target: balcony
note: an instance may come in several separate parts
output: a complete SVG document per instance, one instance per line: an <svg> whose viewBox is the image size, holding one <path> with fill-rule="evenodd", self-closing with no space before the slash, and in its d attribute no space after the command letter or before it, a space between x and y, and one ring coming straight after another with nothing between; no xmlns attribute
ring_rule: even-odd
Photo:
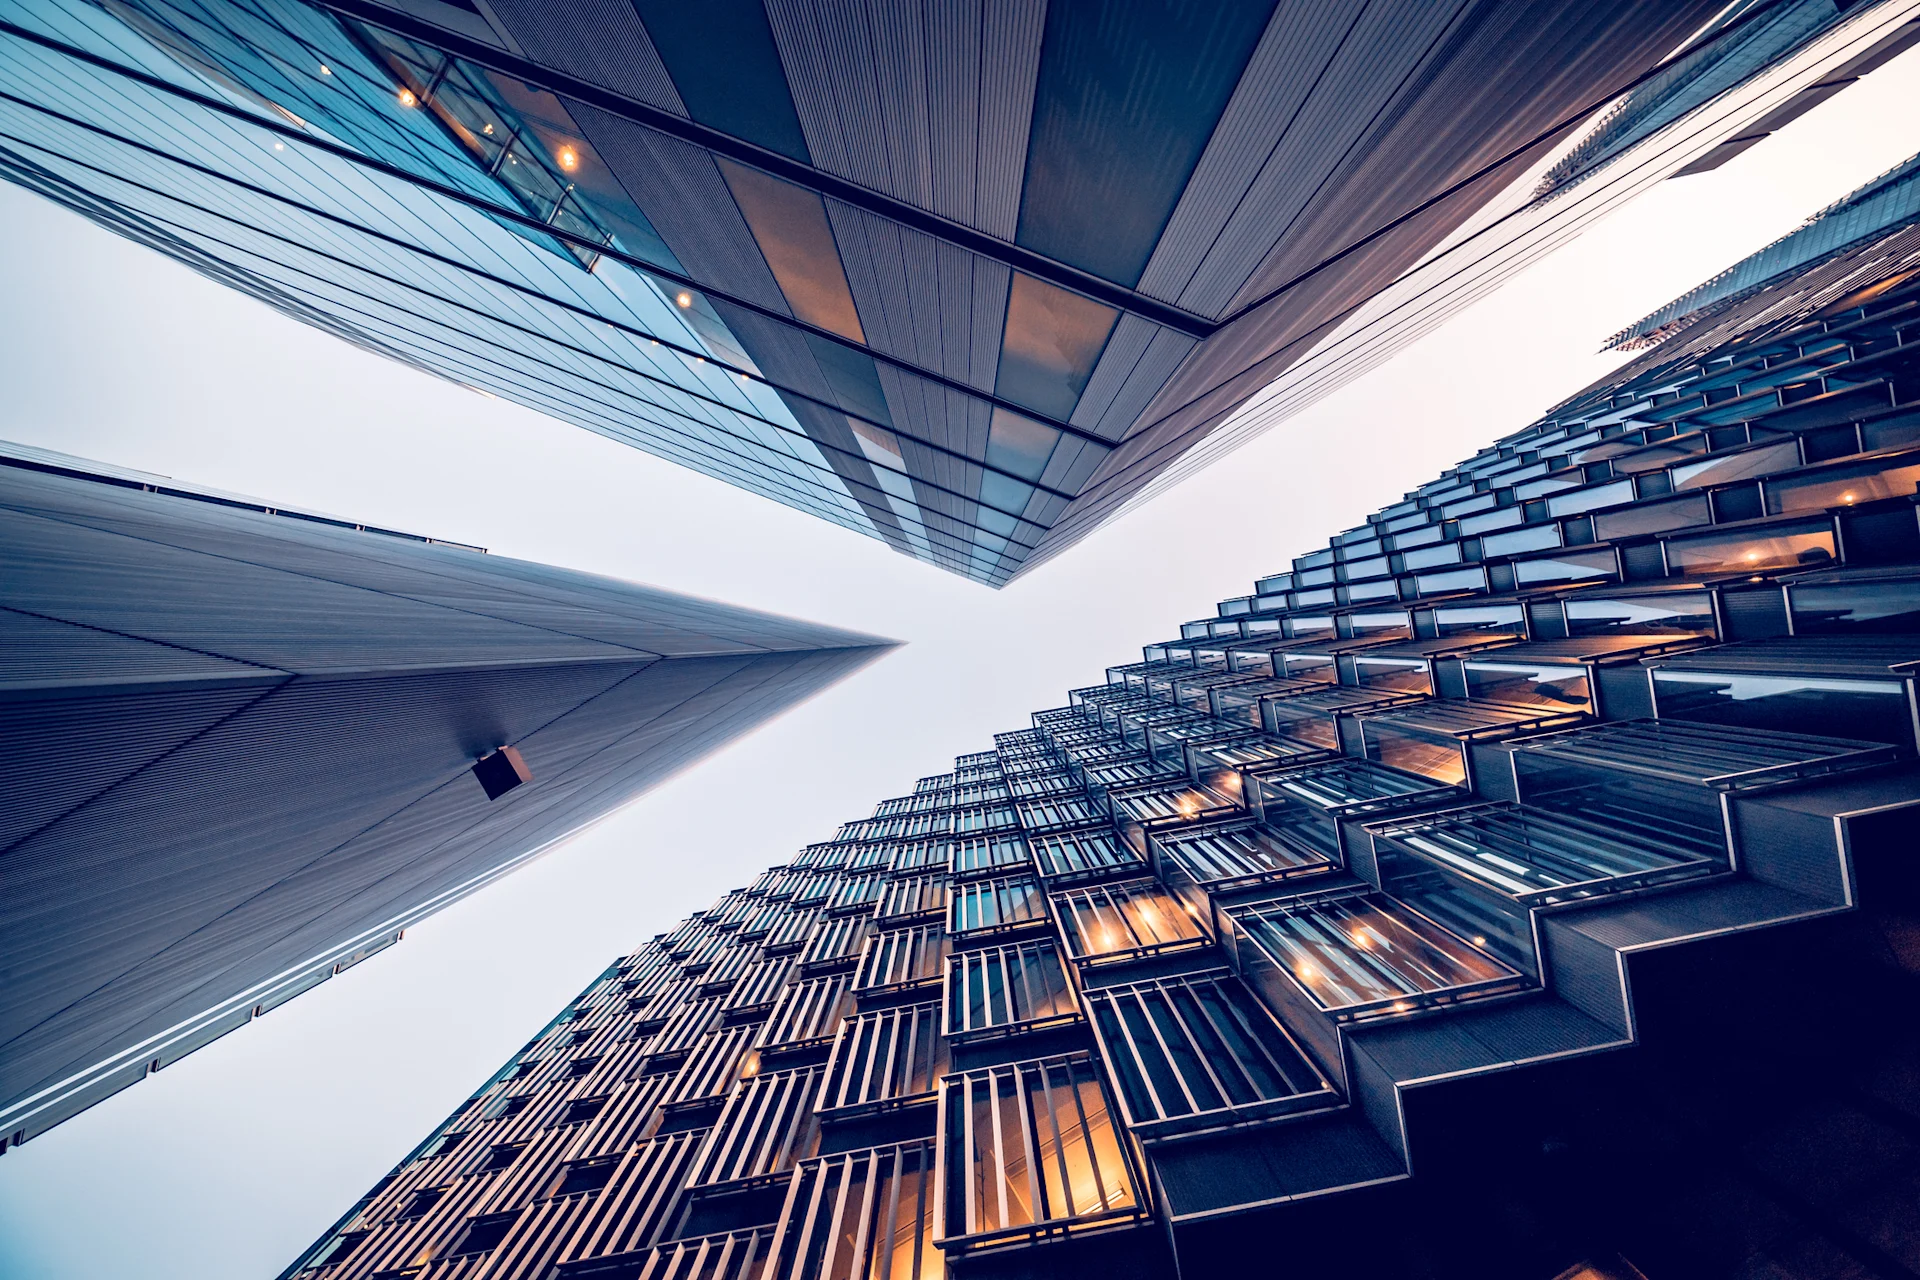
<svg viewBox="0 0 1920 1280"><path fill-rule="evenodd" d="M773 1264L763 1273L755 1272L750 1280L943 1280L946 1273L945 1259L935 1244L937 1213L937 1148L932 1139L823 1156L802 1163L794 1172L774 1235ZM749 1280L744 1273L714 1269L645 1273L644 1280Z"/></svg>
<svg viewBox="0 0 1920 1280"><path fill-rule="evenodd" d="M949 955L945 1002L945 1034L951 1042L962 1043L1069 1025L1082 1020L1072 983L1050 938L953 953Z"/></svg>
<svg viewBox="0 0 1920 1280"><path fill-rule="evenodd" d="M835 1038L817 1106L823 1119L834 1120L932 1102L949 1062L947 1043L941 1033L942 1004L936 1000L865 1012L844 1020Z"/></svg>
<svg viewBox="0 0 1920 1280"><path fill-rule="evenodd" d="M1120 962L1171 952L1196 949L1209 945L1211 938L1190 909L1151 878L1110 883L1051 893L1052 909L1070 958L1078 964L1091 965Z"/></svg>

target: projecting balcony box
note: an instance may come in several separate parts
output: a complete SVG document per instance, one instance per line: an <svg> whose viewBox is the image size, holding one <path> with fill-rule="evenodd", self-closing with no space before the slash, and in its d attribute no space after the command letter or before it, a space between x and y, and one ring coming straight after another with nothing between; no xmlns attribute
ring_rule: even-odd
<svg viewBox="0 0 1920 1280"><path fill-rule="evenodd" d="M1149 834L1190 824L1241 815L1246 811L1233 798L1194 783L1183 775L1173 781L1157 781L1110 789L1104 798L1108 813L1125 843L1145 855Z"/></svg>
<svg viewBox="0 0 1920 1280"><path fill-rule="evenodd" d="M1920 635L1816 635L1736 643L1649 662L1656 716L1664 718L1862 739L1916 747L1915 676L1920 670Z"/></svg>
<svg viewBox="0 0 1920 1280"><path fill-rule="evenodd" d="M1363 746L1354 717L1395 707L1411 706L1423 702L1423 696L1389 691L1334 686L1317 688L1305 692L1264 695L1259 708L1266 732L1324 750L1363 754Z"/></svg>
<svg viewBox="0 0 1920 1280"><path fill-rule="evenodd" d="M1777 589L1783 592L1785 615L1776 634L1849 636L1920 633L1920 570L1910 566L1832 570L1795 575L1783 580Z"/></svg>
<svg viewBox="0 0 1920 1280"><path fill-rule="evenodd" d="M873 923L876 927L894 927L944 916L948 910L950 891L950 878L945 869L947 863L944 856L936 867L910 874L897 875L889 883L874 912Z"/></svg>
<svg viewBox="0 0 1920 1280"><path fill-rule="evenodd" d="M1222 794L1243 807L1251 804L1247 780L1257 772L1294 766L1329 758L1333 753L1323 749L1249 730L1229 737L1188 743L1186 750L1189 777L1202 786Z"/></svg>
<svg viewBox="0 0 1920 1280"><path fill-rule="evenodd" d="M1493 755L1501 741L1526 734L1571 727L1586 720L1584 713L1479 701L1437 699L1358 715L1356 723L1365 758L1442 783L1477 788L1480 773L1490 767L1497 770L1506 764L1504 757Z"/></svg>
<svg viewBox="0 0 1920 1280"><path fill-rule="evenodd" d="M936 999L863 1012L842 1021L835 1036L816 1107L822 1122L830 1124L876 1114L932 1106L940 1079L950 1067L950 1053L942 1029L942 1003Z"/></svg>
<svg viewBox="0 0 1920 1280"><path fill-rule="evenodd" d="M1351 683L1355 656L1396 644L1396 637L1342 637L1331 634L1322 638L1295 641L1282 648L1274 648L1269 655L1275 677L1331 684Z"/></svg>
<svg viewBox="0 0 1920 1280"><path fill-rule="evenodd" d="M1357 825L1396 814L1458 804L1467 797L1460 787L1436 783L1427 777L1348 757L1335 757L1317 762L1267 769L1251 774L1247 781L1250 811L1269 828L1295 843L1316 850L1365 879L1376 880L1363 838L1356 840Z"/></svg>
<svg viewBox="0 0 1920 1280"><path fill-rule="evenodd" d="M1030 839L1039 834L1064 831L1102 823L1102 816L1082 793L1056 797L1017 801L1016 805L1023 827Z"/></svg>
<svg viewBox="0 0 1920 1280"><path fill-rule="evenodd" d="M1111 1070L1124 1121L1137 1139L1148 1144L1245 1127L1340 1104L1339 1096L1291 1035L1229 970L1215 970L1090 989L1084 998L1103 1057Z"/></svg>
<svg viewBox="0 0 1920 1280"><path fill-rule="evenodd" d="M1010 827L995 832L955 839L950 846L949 874L954 881L986 875L997 875L1016 870L1025 871L1031 866L1030 853L1025 839L1019 831Z"/></svg>
<svg viewBox="0 0 1920 1280"><path fill-rule="evenodd" d="M827 1068L822 1063L747 1076L734 1085L695 1159L686 1190L698 1199L736 1195L774 1186L784 1186L796 1165L817 1153L821 1128L815 1109Z"/></svg>
<svg viewBox="0 0 1920 1280"><path fill-rule="evenodd" d="M1477 634L1387 643L1353 655L1346 661L1345 682L1362 688L1384 692L1451 697L1466 697L1465 683L1459 672L1459 660L1467 655L1516 643L1524 639L1520 627L1510 632Z"/></svg>
<svg viewBox="0 0 1920 1280"><path fill-rule="evenodd" d="M1264 728L1260 703L1264 697L1311 692L1325 688L1317 683L1246 675L1223 678L1222 683L1209 689L1209 711L1217 717L1256 729Z"/></svg>
<svg viewBox="0 0 1920 1280"><path fill-rule="evenodd" d="M853 990L865 1007L877 1001L937 987L942 979L950 944L943 921L877 932L868 939L855 972Z"/></svg>
<svg viewBox="0 0 1920 1280"><path fill-rule="evenodd" d="M1869 768L1895 760L1899 751L1890 745L1668 720L1638 720L1595 725L1509 742L1512 797L1526 805L1591 816L1620 837L1676 841L1703 848L1737 867L1743 862L1741 832L1729 806L1735 797L1831 774Z"/></svg>
<svg viewBox="0 0 1920 1280"><path fill-rule="evenodd" d="M1669 884L1725 871L1728 863L1714 844L1660 837L1647 831L1623 832L1609 822L1499 802L1367 825L1374 860L1384 891L1537 980L1541 980L1538 911L1625 891Z"/></svg>
<svg viewBox="0 0 1920 1280"><path fill-rule="evenodd" d="M1084 769L1081 778L1086 798L1098 813L1109 818L1113 817L1113 808L1108 796L1113 789L1152 783L1185 783L1185 772L1157 764L1142 752L1129 758L1105 763Z"/></svg>
<svg viewBox="0 0 1920 1280"><path fill-rule="evenodd" d="M1029 933L1050 925L1043 885L1032 873L1031 863L1024 863L1018 872L962 882L953 888L947 923L948 934L958 944L974 944L984 940Z"/></svg>
<svg viewBox="0 0 1920 1280"><path fill-rule="evenodd" d="M1217 714L1213 700L1213 693L1216 689L1232 687L1264 679L1259 673L1229 672L1171 673L1150 683L1156 697L1161 697L1190 710L1210 714Z"/></svg>
<svg viewBox="0 0 1920 1280"><path fill-rule="evenodd" d="M1212 938L1196 913L1152 878L1111 882L1050 893L1050 906L1069 959L1083 969L1121 963L1172 953L1199 950L1211 945Z"/></svg>
<svg viewBox="0 0 1920 1280"><path fill-rule="evenodd" d="M949 1074L940 1089L941 1214L935 1243L951 1257L1008 1245L1135 1226L1151 1214L1137 1150L1115 1116L1108 1087L1098 1063L1087 1053L1075 1053Z"/></svg>
<svg viewBox="0 0 1920 1280"><path fill-rule="evenodd" d="M1920 482L1920 448L1886 449L1813 465L1760 480L1761 504L1768 515L1825 514L1839 519L1843 544L1850 560L1856 558L1856 547L1878 562L1920 559L1920 525L1916 524L1914 497Z"/></svg>
<svg viewBox="0 0 1920 1280"><path fill-rule="evenodd" d="M1155 876L1196 914L1210 922L1216 934L1221 930L1217 914L1222 898L1322 874L1337 869L1339 862L1328 851L1289 832L1272 830L1249 818L1189 825L1149 836L1149 850Z"/></svg>
<svg viewBox="0 0 1920 1280"><path fill-rule="evenodd" d="M1049 891L1073 885L1112 879L1134 878L1146 873L1147 865L1140 855L1118 839L1110 824L1102 822L1095 826L1084 826L1077 829L1030 835L1029 842L1036 868Z"/></svg>
<svg viewBox="0 0 1920 1280"><path fill-rule="evenodd" d="M1017 1037L1077 1025L1084 1020L1071 976L1052 937L1041 937L955 951L947 960L943 1023L945 1037L955 1045Z"/></svg>
<svg viewBox="0 0 1920 1280"><path fill-rule="evenodd" d="M1137 749L1151 751L1151 732L1158 727L1210 721L1212 717L1206 712L1162 704L1155 704L1151 707L1127 712L1118 716L1121 741Z"/></svg>
<svg viewBox="0 0 1920 1280"><path fill-rule="evenodd" d="M1624 719L1647 715L1652 709L1643 660L1700 647L1710 641L1694 636L1663 634L1584 636L1525 642L1459 661L1469 699L1548 711L1586 713L1602 719Z"/></svg>
<svg viewBox="0 0 1920 1280"><path fill-rule="evenodd" d="M1822 516L1810 518L1771 518L1742 520L1719 524L1701 532L1671 535L1652 540L1619 544L1625 582L1636 583L1675 578L1705 580L1736 575L1832 567L1841 561L1841 545L1835 517Z"/></svg>
<svg viewBox="0 0 1920 1280"><path fill-rule="evenodd" d="M851 1276L868 1280L933 1280L944 1271L941 1255L933 1246L938 1209L936 1143L930 1138L917 1141L836 1153L801 1163L794 1172L774 1229L759 1228L758 1239L743 1239L728 1256L677 1259L610 1280L832 1280Z"/></svg>
<svg viewBox="0 0 1920 1280"><path fill-rule="evenodd" d="M1630 588L1610 584L1526 597L1525 604L1531 640L1618 635L1662 635L1711 639L1718 631L1714 594L1709 584L1677 581L1641 585Z"/></svg>
<svg viewBox="0 0 1920 1280"><path fill-rule="evenodd" d="M1357 886L1233 906L1224 911L1221 941L1239 975L1301 1040L1330 1080L1344 1091L1347 1073L1340 1027L1522 991L1529 985L1522 972L1480 950L1406 904L1384 894Z"/></svg>

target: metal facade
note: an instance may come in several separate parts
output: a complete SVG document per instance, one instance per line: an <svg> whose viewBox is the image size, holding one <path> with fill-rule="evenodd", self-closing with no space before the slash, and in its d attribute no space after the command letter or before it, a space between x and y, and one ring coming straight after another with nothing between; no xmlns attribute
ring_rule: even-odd
<svg viewBox="0 0 1920 1280"><path fill-rule="evenodd" d="M1809 95L1825 95L1913 40L1920 0L1788 0L1723 8L1705 0L1339 3L806 4L557 4L547 0L63 0L0 5L0 174L317 327L487 394L503 396L869 535L927 562L997 586L1389 354L1597 216ZM1537 195L1556 156L1580 174Z"/></svg>
<svg viewBox="0 0 1920 1280"><path fill-rule="evenodd" d="M32 450L0 452L0 736L12 757L0 793L0 1138L18 1143L396 941L407 925L472 892L885 651L886 641L173 484ZM492 801L472 771L476 759L506 745L519 751L533 777Z"/></svg>

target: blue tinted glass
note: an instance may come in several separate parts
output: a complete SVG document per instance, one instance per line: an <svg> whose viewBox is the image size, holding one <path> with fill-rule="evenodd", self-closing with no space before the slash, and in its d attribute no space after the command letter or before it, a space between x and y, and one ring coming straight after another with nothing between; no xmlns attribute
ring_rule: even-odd
<svg viewBox="0 0 1920 1280"><path fill-rule="evenodd" d="M696 5L677 0L634 0L635 6L688 111L694 120L803 162L811 161L761 0L704 0Z"/></svg>

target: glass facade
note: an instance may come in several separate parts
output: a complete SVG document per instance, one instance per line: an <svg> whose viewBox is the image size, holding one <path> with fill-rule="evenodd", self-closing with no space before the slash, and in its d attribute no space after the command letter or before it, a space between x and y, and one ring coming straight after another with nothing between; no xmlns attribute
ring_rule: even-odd
<svg viewBox="0 0 1920 1280"><path fill-rule="evenodd" d="M739 0L711 13L652 1L609 8L302 0L14 0L0 7L0 174L313 326L487 395L503 397L883 541L903 553L995 587L1385 355L1593 218L1895 38L1909 3L1792 0L1762 38L1709 3L1555 3L1451 26L1446 5L1349 31L1346 17L1259 4L1097 14L1073 3L939 22L914 12L896 41L821 14ZM1536 196L1532 135L1560 133L1562 159L1614 174ZM1600 102L1659 86L1659 108L1636 107L1634 129L1579 127ZM1384 556L1345 561L1347 592L1384 591ZM1471 576L1438 547L1426 581L1445 592ZM1772 546L1768 555L1810 556L1818 538ZM1589 571L1562 559L1530 566L1535 576Z"/></svg>

